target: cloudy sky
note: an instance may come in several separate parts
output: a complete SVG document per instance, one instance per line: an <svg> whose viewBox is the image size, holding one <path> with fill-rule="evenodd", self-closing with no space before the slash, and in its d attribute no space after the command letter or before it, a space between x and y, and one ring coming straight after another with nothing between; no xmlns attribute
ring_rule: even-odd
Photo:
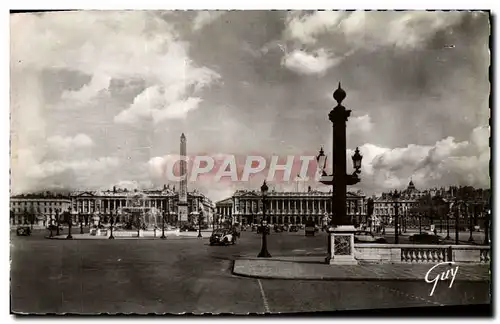
<svg viewBox="0 0 500 324"><path fill-rule="evenodd" d="M13 193L50 189L109 189L114 185L145 188L166 184L165 163L179 152L179 138L182 131L187 135L189 155L207 154L216 157L236 155L240 169L246 155L283 156L316 155L322 145L330 155L332 130L327 114L335 104L332 95L340 80L347 94L344 104L352 113L347 125L347 145L350 153L358 145L363 156L362 181L357 188L371 194L406 186L411 177L418 188L454 185L489 187L489 91L488 70L490 58L488 43L490 29L487 14L464 12L308 12L262 11L233 12L90 11L11 15L11 188ZM197 188L214 200L225 198L237 188L257 189L266 174L262 173L247 182L216 182L211 175L189 184L190 189ZM277 190L292 190L296 183L272 183ZM321 185L309 183L319 190Z"/></svg>

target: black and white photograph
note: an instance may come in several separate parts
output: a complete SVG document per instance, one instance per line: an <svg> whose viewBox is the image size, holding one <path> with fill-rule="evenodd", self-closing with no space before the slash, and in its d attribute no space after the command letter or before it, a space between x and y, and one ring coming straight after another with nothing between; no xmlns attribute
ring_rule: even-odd
<svg viewBox="0 0 500 324"><path fill-rule="evenodd" d="M10 11L8 23L10 129L9 222L10 315L45 315L284 315L289 316L378 314L436 314L443 310L473 310L470 316L492 316L493 159L492 150L492 12L484 10L82 10Z"/></svg>

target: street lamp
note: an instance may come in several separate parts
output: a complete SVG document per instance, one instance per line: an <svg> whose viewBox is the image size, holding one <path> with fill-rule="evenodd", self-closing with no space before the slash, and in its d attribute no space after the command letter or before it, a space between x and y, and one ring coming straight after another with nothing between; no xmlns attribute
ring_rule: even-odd
<svg viewBox="0 0 500 324"><path fill-rule="evenodd" d="M80 224L80 234L84 234L83 227L83 216L79 213L81 212L78 212L78 216Z"/></svg>
<svg viewBox="0 0 500 324"><path fill-rule="evenodd" d="M198 228L199 228L198 232L198 236L196 237L201 238L202 238L201 229L201 224L203 213L203 211L200 211L198 217Z"/></svg>
<svg viewBox="0 0 500 324"><path fill-rule="evenodd" d="M473 213L470 213L468 210L469 220L469 233L470 233L469 237L468 242L472 243L474 242L473 237L473 220L472 218L474 213L474 216L476 211L476 207L473 203Z"/></svg>
<svg viewBox="0 0 500 324"><path fill-rule="evenodd" d="M490 216L491 210L487 209L485 215L485 225L484 223L485 232L484 245L488 245L490 244L489 239L489 226Z"/></svg>
<svg viewBox="0 0 500 324"><path fill-rule="evenodd" d="M67 212L67 219L69 230L68 234L66 238L67 239L71 239L73 238L71 233L72 227L72 220L71 207L69 207Z"/></svg>
<svg viewBox="0 0 500 324"><path fill-rule="evenodd" d="M459 214L461 205L461 201L459 204L458 202L455 211L455 244L458 245L459 243Z"/></svg>
<svg viewBox="0 0 500 324"><path fill-rule="evenodd" d="M56 232L56 236L59 236L60 235L59 230L60 223L59 216L59 209L57 208L55 208L56 218L56 226L57 224Z"/></svg>
<svg viewBox="0 0 500 324"><path fill-rule="evenodd" d="M400 193L396 190L395 190L392 195L393 201L394 199L395 211L395 216L394 214L395 220L395 244L398 244L399 242L399 225L398 221L399 215L398 201L400 197Z"/></svg>
<svg viewBox="0 0 500 324"><path fill-rule="evenodd" d="M166 239L165 232L165 212L163 212L162 221L162 234L160 238L162 239Z"/></svg>
<svg viewBox="0 0 500 324"><path fill-rule="evenodd" d="M262 198L263 206L263 215L261 224L262 234L262 241L261 250L257 257L270 258L271 256L267 249L267 229L266 208L266 197L269 189L266 183L266 181L264 181L262 186L261 187Z"/></svg>
<svg viewBox="0 0 500 324"><path fill-rule="evenodd" d="M361 168L362 156L359 151L359 148L357 147L353 156L352 155L353 166L355 170L355 174L360 174L361 172Z"/></svg>
<svg viewBox="0 0 500 324"><path fill-rule="evenodd" d="M113 235L113 228L114 222L113 211L111 211L110 216L110 235L109 239L115 239L115 237ZM116 209L115 212L116 214Z"/></svg>
<svg viewBox="0 0 500 324"><path fill-rule="evenodd" d="M446 223L447 237L446 235L445 240L449 240L451 239L450 234L450 228L449 224L450 216L448 211L446 214Z"/></svg>

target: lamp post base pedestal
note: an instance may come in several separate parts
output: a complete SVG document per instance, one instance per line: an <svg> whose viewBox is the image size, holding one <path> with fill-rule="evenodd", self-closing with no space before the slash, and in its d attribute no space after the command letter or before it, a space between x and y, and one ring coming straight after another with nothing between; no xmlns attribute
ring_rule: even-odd
<svg viewBox="0 0 500 324"><path fill-rule="evenodd" d="M328 229L329 237L329 249L327 258L325 260L326 263L332 265L357 265L358 261L355 259L354 252L354 233L356 230L353 225L343 225Z"/></svg>

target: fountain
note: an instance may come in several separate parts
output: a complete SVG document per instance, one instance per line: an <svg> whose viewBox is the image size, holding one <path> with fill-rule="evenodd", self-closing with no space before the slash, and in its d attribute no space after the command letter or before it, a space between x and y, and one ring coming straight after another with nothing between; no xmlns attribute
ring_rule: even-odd
<svg viewBox="0 0 500 324"><path fill-rule="evenodd" d="M119 215L121 226L119 225L113 227L113 237L155 237L161 235L162 213L157 207L147 206L148 197L144 192L136 191L129 194L126 200L126 205L117 209L115 212L114 216ZM110 230L107 231L100 231L90 235L110 235Z"/></svg>

